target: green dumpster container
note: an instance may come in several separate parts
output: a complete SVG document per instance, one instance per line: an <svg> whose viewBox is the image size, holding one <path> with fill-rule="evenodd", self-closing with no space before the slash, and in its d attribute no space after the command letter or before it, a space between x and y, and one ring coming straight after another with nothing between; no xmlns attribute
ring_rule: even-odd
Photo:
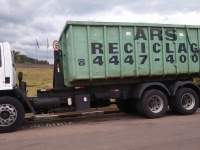
<svg viewBox="0 0 200 150"><path fill-rule="evenodd" d="M148 80L172 80L181 77L198 75L200 70L199 52L200 42L200 26L163 24L148 24L105 22L87 22L67 21L59 39L59 43L62 51L62 57L61 55L63 74L66 87L67 86L94 85L128 83L142 82Z"/></svg>

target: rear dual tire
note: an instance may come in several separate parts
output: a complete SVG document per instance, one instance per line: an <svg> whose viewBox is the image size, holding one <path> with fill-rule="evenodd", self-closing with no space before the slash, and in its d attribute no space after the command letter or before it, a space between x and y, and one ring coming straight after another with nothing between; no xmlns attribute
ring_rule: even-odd
<svg viewBox="0 0 200 150"><path fill-rule="evenodd" d="M133 100L129 99L119 99L117 100L117 104L116 104L118 109L123 112L128 113L133 113L137 111Z"/></svg>
<svg viewBox="0 0 200 150"><path fill-rule="evenodd" d="M168 101L166 96L162 91L155 89L150 89L152 90L145 91L142 96L141 99L137 100L136 105L136 107L139 113L147 117L152 118L158 118L162 117L166 113L168 106Z"/></svg>
<svg viewBox="0 0 200 150"><path fill-rule="evenodd" d="M168 107L168 100L166 96L162 91L154 89L150 89L152 90L145 91L140 99L136 101L136 107L139 113L146 116L150 118L159 118L163 116L166 112ZM169 101L169 106L171 110L172 111L179 114L184 115L191 115L197 111L199 104L199 98L197 94L193 89L189 88L181 88L179 89L178 89L174 98L170 100Z"/></svg>
<svg viewBox="0 0 200 150"><path fill-rule="evenodd" d="M174 98L174 99L171 100L170 105L169 105L171 110L173 111L171 112L177 113L183 115L191 115L196 112L197 109L199 105L199 99L197 94L193 89L187 88L182 88L178 89Z"/></svg>

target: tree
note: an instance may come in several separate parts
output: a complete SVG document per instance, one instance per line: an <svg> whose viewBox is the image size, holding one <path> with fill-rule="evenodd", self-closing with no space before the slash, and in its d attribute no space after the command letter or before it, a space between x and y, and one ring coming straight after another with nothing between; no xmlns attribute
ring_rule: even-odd
<svg viewBox="0 0 200 150"><path fill-rule="evenodd" d="M20 52L18 51L13 50L12 52L16 63L24 63L28 64L26 63L33 64L35 63L35 59L27 56L25 55L20 54ZM37 64L50 64L45 60L37 60Z"/></svg>
<svg viewBox="0 0 200 150"><path fill-rule="evenodd" d="M21 59L19 55L20 55L20 52L13 50L12 52L16 63L20 63L21 61Z"/></svg>

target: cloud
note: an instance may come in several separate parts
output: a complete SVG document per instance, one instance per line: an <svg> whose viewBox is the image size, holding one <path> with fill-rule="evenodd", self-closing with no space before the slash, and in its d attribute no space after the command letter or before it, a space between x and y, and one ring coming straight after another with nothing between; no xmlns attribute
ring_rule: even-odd
<svg viewBox="0 0 200 150"><path fill-rule="evenodd" d="M102 1L96 0L86 0L82 1L82 0L77 1L73 0L61 0L59 1L60 5L56 5L54 10L60 13L65 13L67 12L72 15L85 15L103 12L108 12L119 7L123 8L125 10L138 14L157 13L166 15L167 14L172 14L180 12L182 12L186 13L192 11L198 11L199 9L198 5L193 3L189 3L188 0L175 0L177 1L171 0L161 0L163 1L157 0L150 0L152 1L146 0L122 0L100 0ZM54 4L55 3L50 4L53 6ZM58 1L53 1L56 2Z"/></svg>
<svg viewBox="0 0 200 150"><path fill-rule="evenodd" d="M28 0L30 1L19 0L15 1L11 0L0 0L1 9L0 10L0 42L7 41L11 44L12 49L16 50L31 57L36 58L35 49L36 51L36 37L39 43L40 47L38 51L38 59L46 59L47 47L47 37L49 40L49 57L50 63L53 63L53 49L51 44L54 40L58 39L67 20L88 21L96 21L119 22L129 22L152 23L182 24L189 24L196 25L200 24L199 18L200 18L199 8L198 7L200 2L189 2L186 0L161 0L141 0L100 0L51 0L47 1L35 0Z"/></svg>

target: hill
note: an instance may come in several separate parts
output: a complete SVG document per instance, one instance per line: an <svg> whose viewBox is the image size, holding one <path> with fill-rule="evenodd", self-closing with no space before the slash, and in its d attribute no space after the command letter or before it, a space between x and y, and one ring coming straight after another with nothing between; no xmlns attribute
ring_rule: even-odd
<svg viewBox="0 0 200 150"><path fill-rule="evenodd" d="M38 64L50 64L45 60L40 60L28 57L25 55L19 55L20 59L20 62L18 63L26 63L35 64L35 62Z"/></svg>
<svg viewBox="0 0 200 150"><path fill-rule="evenodd" d="M21 55L20 52L13 50L12 53L13 51L14 58L16 63L21 63L32 64L36 64L34 63L39 64L50 64L45 60L40 60L29 57L25 55Z"/></svg>

